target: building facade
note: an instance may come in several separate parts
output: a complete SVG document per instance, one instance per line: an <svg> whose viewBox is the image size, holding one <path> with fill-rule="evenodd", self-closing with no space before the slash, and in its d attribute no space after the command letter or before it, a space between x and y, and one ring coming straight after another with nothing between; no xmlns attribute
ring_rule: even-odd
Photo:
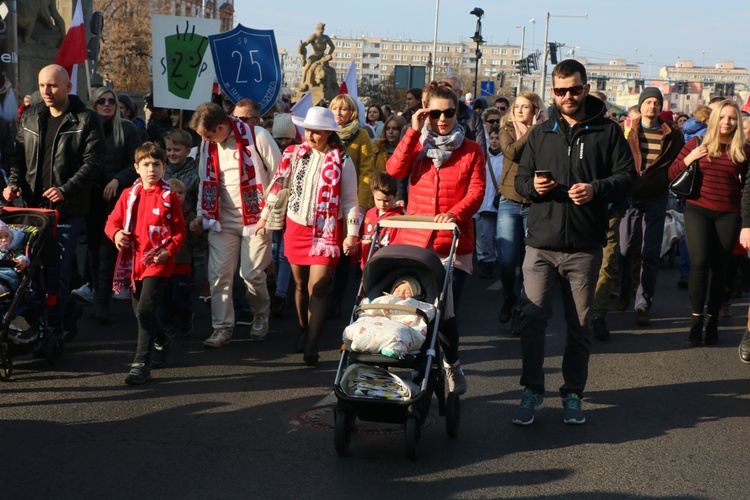
<svg viewBox="0 0 750 500"><path fill-rule="evenodd" d="M230 31L234 26L234 0L221 0L217 1L205 0L152 0L152 13L190 17L197 17L209 19L219 19L221 23L221 32Z"/></svg>

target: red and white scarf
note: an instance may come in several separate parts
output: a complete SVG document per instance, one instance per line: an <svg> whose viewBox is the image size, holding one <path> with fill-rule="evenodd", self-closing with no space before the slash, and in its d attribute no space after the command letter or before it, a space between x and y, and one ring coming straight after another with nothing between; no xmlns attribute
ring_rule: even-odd
<svg viewBox="0 0 750 500"><path fill-rule="evenodd" d="M340 249L338 243L338 221L340 205L340 190L342 178L342 155L338 147L331 145L325 153L322 166L316 187L313 224L312 228L313 232L312 243L309 255L313 256L322 255L329 257L336 257L340 255ZM284 151L281 160L269 187L269 194L275 197L283 187L283 181L291 175L292 164L310 153L310 146L306 142L297 148L297 158L293 159L295 147L291 146Z"/></svg>
<svg viewBox="0 0 750 500"><path fill-rule="evenodd" d="M240 194L242 209L243 235L252 235L252 226L257 223L260 214L265 203L263 197L263 187L256 175L256 170L253 164L251 148L255 148L254 128L230 116L229 123L236 140L238 154L235 154L240 172ZM222 229L219 220L219 153L217 144L210 141L203 141L199 170L202 185L201 212L204 229L210 229L218 232Z"/></svg>
<svg viewBox="0 0 750 500"><path fill-rule="evenodd" d="M135 250L132 242L119 250L115 266L113 281L113 289L116 294L126 290L135 292L134 266ZM125 223L123 229L131 234L135 227L135 207L142 189L142 180L138 179L133 185L129 194L127 202ZM153 248L145 252L141 262L147 267L153 263L153 256L155 252L166 245L171 237L168 228L161 228L162 232L148 235ZM161 179L156 189L161 189L161 195L162 203L169 213L171 206L169 200L171 188L167 182ZM168 212L166 218L170 217Z"/></svg>

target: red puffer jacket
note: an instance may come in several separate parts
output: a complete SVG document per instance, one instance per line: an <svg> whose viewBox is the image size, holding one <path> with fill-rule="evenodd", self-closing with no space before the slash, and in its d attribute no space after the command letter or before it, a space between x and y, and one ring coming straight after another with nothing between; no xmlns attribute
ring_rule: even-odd
<svg viewBox="0 0 750 500"><path fill-rule="evenodd" d="M450 213L456 216L461 234L457 250L457 254L471 254L474 250L474 238L472 218L481 205L485 191L485 178L484 157L481 147L473 141L465 139L460 147L453 151L448 161L438 169L429 157L418 158L423 146L419 142L420 134L410 126L386 165L387 172L397 178L403 178L410 174L407 215L426 215L433 216L440 213ZM399 235L399 242L428 248L431 235L430 231L400 230ZM440 231L435 236L433 247L438 253L446 254L450 251L451 235L449 231Z"/></svg>

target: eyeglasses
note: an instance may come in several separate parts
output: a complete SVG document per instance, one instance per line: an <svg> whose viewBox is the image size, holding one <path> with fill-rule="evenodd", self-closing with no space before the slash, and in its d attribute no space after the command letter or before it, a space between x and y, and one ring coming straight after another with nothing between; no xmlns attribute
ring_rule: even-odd
<svg viewBox="0 0 750 500"><path fill-rule="evenodd" d="M256 123L260 120L260 117L243 116L241 117L235 117L238 119L242 121L247 124Z"/></svg>
<svg viewBox="0 0 750 500"><path fill-rule="evenodd" d="M456 113L456 108L450 108L445 110L430 110L429 113L430 118L435 119L439 119L442 114L448 119L453 118Z"/></svg>
<svg viewBox="0 0 750 500"><path fill-rule="evenodd" d="M501 121L498 119L489 119L485 121L490 124L497 124Z"/></svg>
<svg viewBox="0 0 750 500"><path fill-rule="evenodd" d="M569 91L572 96L576 96L580 95L583 91L585 85L577 85L572 87L566 88L552 88L554 94L559 97L564 97Z"/></svg>
<svg viewBox="0 0 750 500"><path fill-rule="evenodd" d="M115 105L117 102L115 98L111 97L107 98L101 97L95 101L97 105L104 105L105 103L111 105Z"/></svg>
<svg viewBox="0 0 750 500"><path fill-rule="evenodd" d="M497 108L501 111L505 111L509 108L502 106L498 106Z"/></svg>

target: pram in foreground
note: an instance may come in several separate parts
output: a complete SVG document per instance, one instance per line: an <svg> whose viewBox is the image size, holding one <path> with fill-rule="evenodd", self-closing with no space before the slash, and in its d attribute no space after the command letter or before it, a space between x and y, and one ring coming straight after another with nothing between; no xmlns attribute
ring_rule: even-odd
<svg viewBox="0 0 750 500"><path fill-rule="evenodd" d="M55 244L55 235L57 224L57 211L48 209L5 207L0 208L0 219L12 228L15 235L13 245L19 252L23 252L30 260L30 264L21 273L21 279L12 296L0 302L0 309L2 316L0 323L0 380L6 381L10 379L13 369L12 357L33 353L39 357L44 357L52 365L56 364L62 356L63 342L60 336L49 328L46 306L56 300L57 284L56 276L58 269L59 258ZM15 261L0 261L0 267L15 267Z"/></svg>
<svg viewBox="0 0 750 500"><path fill-rule="evenodd" d="M424 341L418 349L398 355L356 351L343 346L334 384L334 390L337 400L335 412L335 448L341 455L347 451L356 419L364 421L404 425L406 453L411 460L417 459L417 448L422 426L429 413L432 394L437 396L440 416L445 416L448 435L453 438L457 435L460 413L459 395L451 393L446 396L442 354L438 340L440 324L445 312L454 258L460 232L454 223L434 223L430 217L399 216L381 220L375 228L376 239L381 228L404 230L452 231L452 242L447 268L433 251L415 246L395 244L383 248L374 253L374 245L364 271L359 294L359 302L352 315L352 326L361 315L373 310L394 311L421 316L427 324ZM371 302L382 296L399 276L406 273L415 277L422 285L423 301L434 305L434 315L431 319L422 308L392 304L376 304ZM410 375L407 379L399 378L394 372L399 369L408 370Z"/></svg>

